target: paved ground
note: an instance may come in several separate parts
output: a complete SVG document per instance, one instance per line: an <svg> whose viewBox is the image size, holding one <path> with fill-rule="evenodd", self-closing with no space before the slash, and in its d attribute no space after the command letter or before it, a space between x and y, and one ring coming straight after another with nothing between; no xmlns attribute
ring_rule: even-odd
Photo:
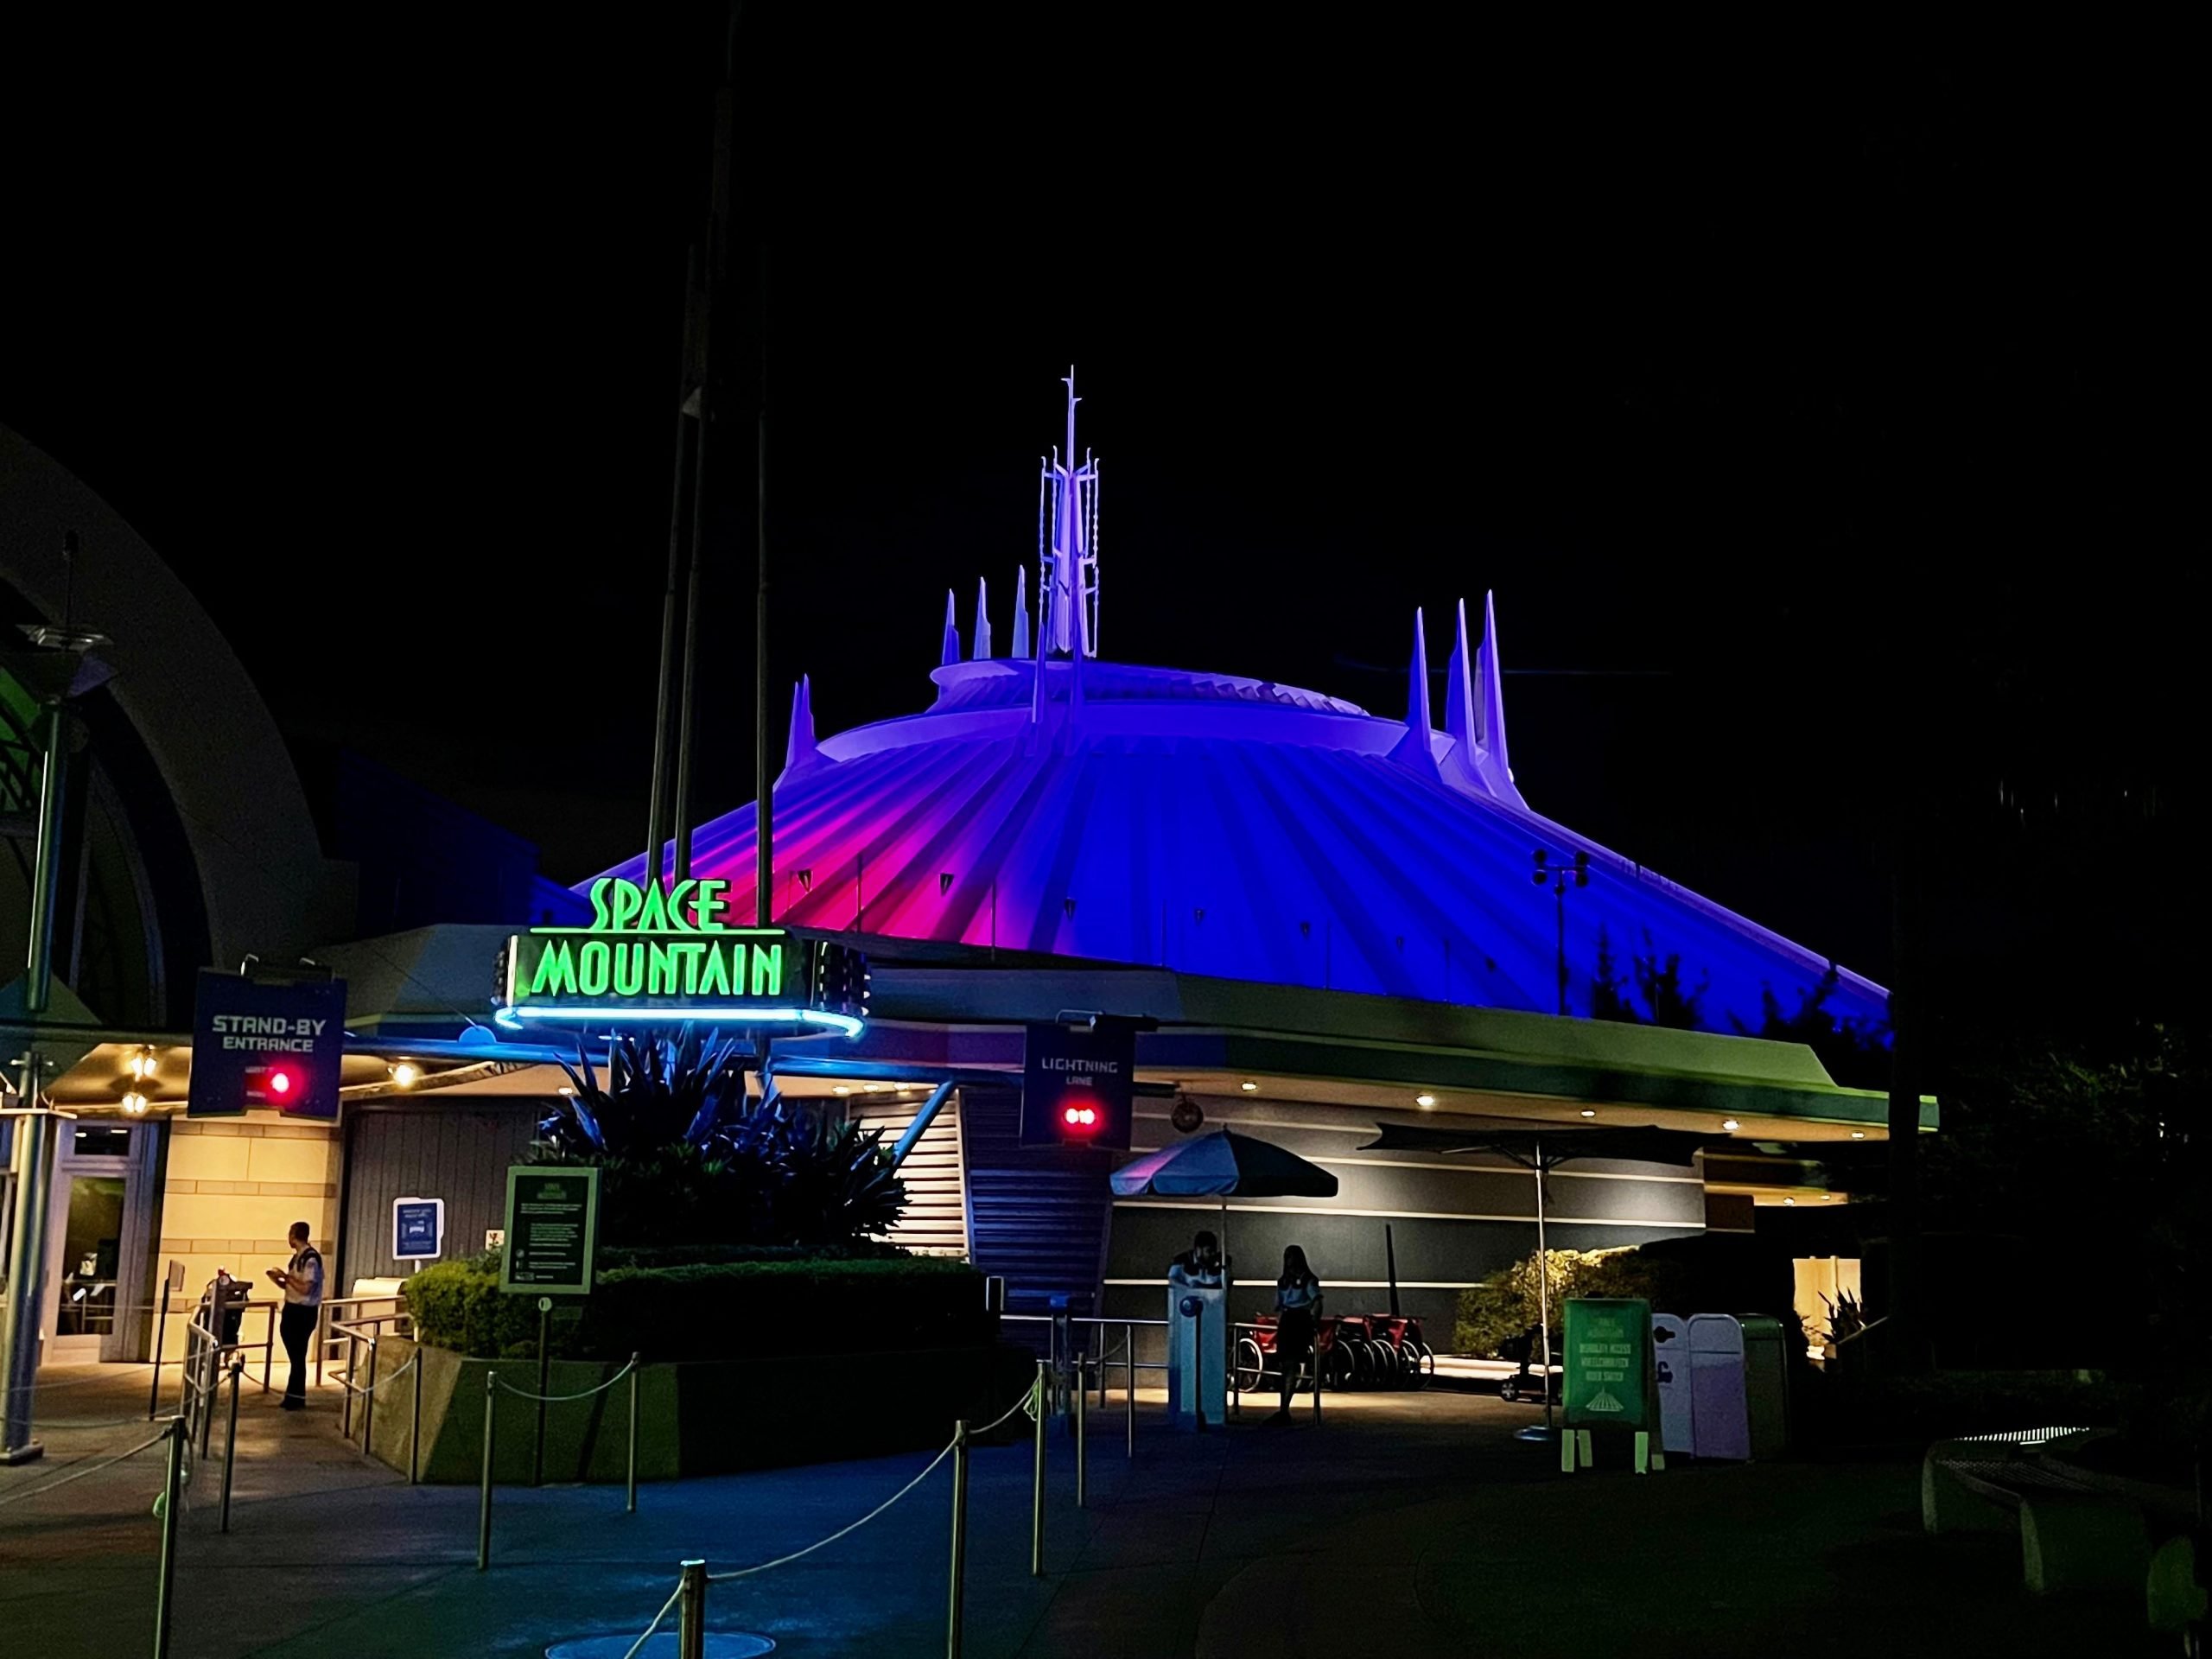
<svg viewBox="0 0 2212 1659"><path fill-rule="evenodd" d="M1533 1414L1487 1396L1441 1393L1334 1397L1326 1421L1187 1438L1158 1426L1154 1396L1134 1464L1123 1459L1118 1410L1093 1423L1091 1508L1072 1507L1071 1448L1053 1442L1046 1577L1028 1576L1027 1446L978 1451L971 1499L966 1652L978 1659L1427 1656L1552 1656L2039 1654L2166 1654L2141 1629L2139 1603L2035 1602L2019 1588L2017 1544L1997 1539L1927 1539L1917 1529L1916 1468L1895 1463L1682 1467L1643 1480L1613 1469L1563 1479L1550 1452L1510 1438ZM475 1491L416 1487L357 1458L336 1435L334 1393L291 1416L250 1392L243 1410L232 1535L216 1531L214 1462L204 1465L182 1525L175 1651L182 1659L265 1656L537 1655L563 1637L639 1633L671 1590L679 1559L702 1554L718 1572L769 1559L831 1533L898 1491L928 1459L918 1456L643 1488L639 1516L625 1516L620 1489L501 1490L491 1573L474 1571ZM0 1649L59 1659L148 1651L156 1572L158 1453L25 1497L145 1437L143 1368L56 1370L41 1402L49 1459L0 1473ZM950 1482L943 1468L879 1521L806 1560L711 1591L713 1625L766 1633L796 1659L943 1652Z"/></svg>

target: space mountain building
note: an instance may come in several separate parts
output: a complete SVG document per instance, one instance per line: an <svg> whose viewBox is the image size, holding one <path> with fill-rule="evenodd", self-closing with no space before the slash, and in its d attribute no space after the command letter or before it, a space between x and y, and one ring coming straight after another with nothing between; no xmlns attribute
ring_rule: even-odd
<svg viewBox="0 0 2212 1659"><path fill-rule="evenodd" d="M1447 1330L1456 1290L1533 1249L1534 1179L1503 1159L1363 1150L1382 1127L1446 1122L1673 1128L1713 1137L1692 1168L1584 1160L1546 1178L1553 1248L1592 1248L1753 1225L1753 1203L1834 1202L1819 1143L1883 1135L1882 1097L1839 1085L1808 1047L1757 1037L1776 1012L1815 1008L1830 1023L1878 1044L1886 1010L1882 988L1542 817L1522 798L1512 767L1494 606L1452 616L1442 709L1432 707L1425 620L1413 617L1409 709L1397 719L1318 691L1225 674L1115 662L1099 654L1099 465L1077 447L1071 380L1065 442L1042 465L1037 569L1017 575L1011 610L995 618L980 582L967 637L949 594L931 704L918 713L818 736L808 679L795 690L785 768L773 786L772 921L861 944L874 972L866 1035L778 1046L778 1086L837 1096L848 1112L910 1137L908 1244L967 1253L1023 1300L1064 1293L1119 1313L1154 1313L1159 1271L1212 1201L1111 1198L1103 1177L1117 1157L1088 1147L1020 1147L1016 1133L1025 1026L1089 1010L1141 1020L1134 1151L1224 1124L1267 1137L1336 1171L1338 1198L1228 1205L1238 1255L1257 1262L1294 1240L1356 1303L1393 1280L1410 1306ZM687 874L726 882L733 914L754 903L756 811L749 805L696 831ZM1701 1029L1672 1029L1639 1008L1631 971L1673 958ZM960 1087L925 1107L890 1081L959 1067ZM608 874L645 882L643 857Z"/></svg>
<svg viewBox="0 0 2212 1659"><path fill-rule="evenodd" d="M1111 662L1098 656L1098 463L1073 461L1076 397L1070 392L1066 446L1044 466L1036 614L1019 575L1008 628L996 630L980 583L966 650L949 594L933 702L925 711L817 739L807 680L793 697L785 768L773 787L774 920L792 925L1171 969L1179 974L1489 1008L1588 1014L1601 950L1624 982L1638 954L1676 958L1706 1023L1718 1031L1760 1031L1769 998L1787 1011L1817 995L1827 1014L1872 1030L1885 1018L1882 988L1531 810L1514 782L1494 609L1485 599L1478 640L1463 601L1453 620L1442 709L1432 709L1425 619L1414 615L1410 709L1390 719L1317 691L1233 676ZM755 880L754 810L749 805L696 831L689 874L728 880L733 911L750 912ZM1533 887L1555 868L1567 871L1564 904ZM642 856L613 874L642 880Z"/></svg>

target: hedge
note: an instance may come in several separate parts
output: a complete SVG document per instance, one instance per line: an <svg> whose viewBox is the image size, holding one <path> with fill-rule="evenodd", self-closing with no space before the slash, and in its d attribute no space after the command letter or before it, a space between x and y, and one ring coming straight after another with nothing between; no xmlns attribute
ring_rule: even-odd
<svg viewBox="0 0 2212 1659"><path fill-rule="evenodd" d="M702 1360L971 1346L992 1341L997 1321L984 1307L982 1277L967 1263L942 1258L901 1256L864 1258L770 1252L754 1258L655 1266L609 1266L598 1272L588 1298L556 1298L550 1344L556 1357L620 1358L636 1351L650 1360ZM422 1341L475 1357L535 1356L538 1320L534 1295L499 1292L496 1254L435 1264L406 1281L408 1305Z"/></svg>

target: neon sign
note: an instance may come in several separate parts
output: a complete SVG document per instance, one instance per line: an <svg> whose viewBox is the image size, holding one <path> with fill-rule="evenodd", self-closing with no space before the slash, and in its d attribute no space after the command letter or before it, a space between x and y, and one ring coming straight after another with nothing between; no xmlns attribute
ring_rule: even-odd
<svg viewBox="0 0 2212 1659"><path fill-rule="evenodd" d="M701 1019L859 1034L864 1022L866 963L860 953L826 939L797 937L785 929L733 927L725 921L728 881L685 879L669 887L603 877L589 888L593 919L585 926L536 929L511 938L501 959L495 1020L512 1030L534 1020L576 1024L669 1023Z"/></svg>

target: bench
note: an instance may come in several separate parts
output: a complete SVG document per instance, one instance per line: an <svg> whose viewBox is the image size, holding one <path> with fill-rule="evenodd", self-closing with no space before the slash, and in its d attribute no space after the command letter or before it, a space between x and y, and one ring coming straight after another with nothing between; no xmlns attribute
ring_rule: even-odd
<svg viewBox="0 0 2212 1659"><path fill-rule="evenodd" d="M2151 1560L2147 1527L2139 1506L2063 1469L2037 1460L2029 1443L1971 1439L1938 1443L1927 1453L1923 1470L1923 1527L1931 1533L2019 1529L2024 1585L2034 1594L2082 1590L2140 1594Z"/></svg>

